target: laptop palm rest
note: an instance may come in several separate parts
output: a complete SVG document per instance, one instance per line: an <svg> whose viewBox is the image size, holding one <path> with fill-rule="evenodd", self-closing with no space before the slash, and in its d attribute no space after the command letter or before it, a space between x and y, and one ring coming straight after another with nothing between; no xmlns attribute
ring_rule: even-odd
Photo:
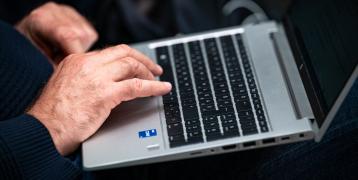
<svg viewBox="0 0 358 180"><path fill-rule="evenodd" d="M162 133L162 129L158 107L158 98L150 97L152 98L145 98L123 103L112 111L111 114L99 131L84 144L86 149L85 153L91 154L93 156L100 152L96 157L102 157L100 158L88 158L84 160L90 161L92 162L83 162L88 166L92 165L97 166L99 164L108 165L108 162L115 163L119 163L118 160L127 160L135 158L144 158L149 157L157 153L164 150L164 146Z"/></svg>

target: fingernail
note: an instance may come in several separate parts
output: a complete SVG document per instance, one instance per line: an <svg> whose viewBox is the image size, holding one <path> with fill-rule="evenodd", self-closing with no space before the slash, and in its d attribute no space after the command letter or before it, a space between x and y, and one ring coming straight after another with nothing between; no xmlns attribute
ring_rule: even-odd
<svg viewBox="0 0 358 180"><path fill-rule="evenodd" d="M170 88L171 90L172 86L171 83L167 82L164 82L164 85L169 89Z"/></svg>
<svg viewBox="0 0 358 180"><path fill-rule="evenodd" d="M160 65L156 65L158 70L160 71L161 74L163 71L162 67Z"/></svg>

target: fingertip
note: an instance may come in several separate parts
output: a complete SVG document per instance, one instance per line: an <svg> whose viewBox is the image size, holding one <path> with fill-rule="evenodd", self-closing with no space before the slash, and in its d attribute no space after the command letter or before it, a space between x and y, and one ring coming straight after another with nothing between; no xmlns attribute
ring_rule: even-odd
<svg viewBox="0 0 358 180"><path fill-rule="evenodd" d="M159 75L161 75L163 73L163 69L160 65L156 65L157 73Z"/></svg>
<svg viewBox="0 0 358 180"><path fill-rule="evenodd" d="M159 81L161 82L156 82L157 86L156 84L157 87L153 95L156 96L161 96L166 94L170 92L172 88L172 84L168 82L163 82Z"/></svg>
<svg viewBox="0 0 358 180"><path fill-rule="evenodd" d="M171 90L172 88L172 84L169 82L163 82L163 83L166 88Z"/></svg>

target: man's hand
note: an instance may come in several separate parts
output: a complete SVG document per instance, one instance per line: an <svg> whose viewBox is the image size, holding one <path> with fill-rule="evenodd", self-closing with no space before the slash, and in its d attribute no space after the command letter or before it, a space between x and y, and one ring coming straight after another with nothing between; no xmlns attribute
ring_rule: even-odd
<svg viewBox="0 0 358 180"><path fill-rule="evenodd" d="M71 7L50 2L49 2L32 11L30 14L17 24L16 29L23 34L50 59L52 60L52 64L55 66L66 56L73 53L82 53L87 51L91 47L98 37L97 33L89 22Z"/></svg>
<svg viewBox="0 0 358 180"><path fill-rule="evenodd" d="M112 109L124 101L131 100L138 97L142 97L162 95L168 93L171 89L171 84L166 82L160 82L155 80L153 76L162 74L162 69L147 57L139 52L125 45L121 45L98 51L92 52L85 54L74 54L70 55L63 60L53 74L38 100L28 113L41 121L49 131L52 138L57 149L62 155L66 155L74 151L78 146L82 142L96 132L109 115Z"/></svg>

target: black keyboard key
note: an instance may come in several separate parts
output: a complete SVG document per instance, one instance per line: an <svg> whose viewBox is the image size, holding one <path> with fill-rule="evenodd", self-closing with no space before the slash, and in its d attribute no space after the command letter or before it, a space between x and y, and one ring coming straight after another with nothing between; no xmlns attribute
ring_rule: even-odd
<svg viewBox="0 0 358 180"><path fill-rule="evenodd" d="M167 118L166 119L166 123L168 124L172 124L181 123L182 122L181 118L177 117L169 117Z"/></svg>
<svg viewBox="0 0 358 180"><path fill-rule="evenodd" d="M239 136L239 134L238 127L236 123L232 123L234 124L229 124L223 125L223 132L225 137L228 137Z"/></svg>
<svg viewBox="0 0 358 180"><path fill-rule="evenodd" d="M211 115L213 116L204 116L203 118L203 122L204 124L208 122L214 122L212 121L217 122L218 122L217 117L216 115Z"/></svg>
<svg viewBox="0 0 358 180"><path fill-rule="evenodd" d="M217 100L217 103L219 107L219 109L226 107L228 108L232 107L232 103L231 99L221 99Z"/></svg>
<svg viewBox="0 0 358 180"><path fill-rule="evenodd" d="M198 119L199 118L198 111L196 107L193 108L183 107L183 112L184 120L194 119Z"/></svg>
<svg viewBox="0 0 358 180"><path fill-rule="evenodd" d="M200 125L200 120L198 119L189 119L185 120L185 125L187 126L196 125Z"/></svg>
<svg viewBox="0 0 358 180"><path fill-rule="evenodd" d="M166 119L175 117L176 118L181 118L179 107L173 108L168 108L164 106L164 112Z"/></svg>
<svg viewBox="0 0 358 180"><path fill-rule="evenodd" d="M177 95L169 96L171 95L164 95L163 98L163 103L164 105L169 104L174 104L172 103L177 104L178 104Z"/></svg>
<svg viewBox="0 0 358 180"><path fill-rule="evenodd" d="M267 125L262 125L264 126L260 126L261 133L262 131L264 133L269 131Z"/></svg>
<svg viewBox="0 0 358 180"><path fill-rule="evenodd" d="M201 125L199 124L194 124L192 125L187 125L186 128L186 132L188 133L192 132L201 131Z"/></svg>
<svg viewBox="0 0 358 180"><path fill-rule="evenodd" d="M227 113L223 114L220 116L221 120L230 119L236 119L235 114L233 113Z"/></svg>
<svg viewBox="0 0 358 180"><path fill-rule="evenodd" d="M224 104L219 104L218 107L219 108L218 112L225 113L227 113L234 112L234 108L232 106L222 105Z"/></svg>
<svg viewBox="0 0 358 180"><path fill-rule="evenodd" d="M196 107L196 102L195 98L190 98L182 97L181 99L181 103L183 107L187 107L187 106L192 108Z"/></svg>
<svg viewBox="0 0 358 180"><path fill-rule="evenodd" d="M262 108L256 108L255 110L257 115L263 115L264 113Z"/></svg>
<svg viewBox="0 0 358 180"><path fill-rule="evenodd" d="M190 144L203 142L203 136L201 131L195 131L187 133L188 141L187 143Z"/></svg>
<svg viewBox="0 0 358 180"><path fill-rule="evenodd" d="M237 111L246 111L251 109L251 104L249 99L245 100L235 100L236 105L237 109Z"/></svg>
<svg viewBox="0 0 358 180"><path fill-rule="evenodd" d="M187 133L188 140L189 139L198 138L202 139L202 133L201 129L196 131L191 131Z"/></svg>
<svg viewBox="0 0 358 180"><path fill-rule="evenodd" d="M207 138L208 141L220 139L222 136L221 132L220 131L220 127L218 126L214 126L216 127L206 128L205 131Z"/></svg>
<svg viewBox="0 0 358 180"><path fill-rule="evenodd" d="M248 129L250 128L242 128L243 134L244 136L251 135L259 133L258 132L255 126L255 128L251 127L253 128Z"/></svg>
<svg viewBox="0 0 358 180"><path fill-rule="evenodd" d="M233 124L237 124L236 118L234 119L223 119L221 120L222 124L222 125Z"/></svg>
<svg viewBox="0 0 358 180"><path fill-rule="evenodd" d="M244 127L241 125L243 135L245 136L248 135L257 134L258 132L257 126L251 125L245 125Z"/></svg>
<svg viewBox="0 0 358 180"><path fill-rule="evenodd" d="M207 129L219 127L219 124L217 120L213 121L209 121L204 123L205 130L206 129Z"/></svg>
<svg viewBox="0 0 358 180"><path fill-rule="evenodd" d="M165 47L160 47L156 48L156 55L158 63L164 65L170 65L169 52L168 47L167 47L163 46Z"/></svg>
<svg viewBox="0 0 358 180"><path fill-rule="evenodd" d="M210 112L215 112L216 111L214 106L213 105L209 105L204 107L202 105L201 110L201 111L203 115L206 115L212 113Z"/></svg>
<svg viewBox="0 0 358 180"><path fill-rule="evenodd" d="M254 118L253 114L254 113L250 110L246 111L238 111L238 116L241 117L250 117Z"/></svg>
<svg viewBox="0 0 358 180"><path fill-rule="evenodd" d="M181 146L186 144L184 135L182 134L176 134L174 135L169 135L168 137L170 145L171 148Z"/></svg>
<svg viewBox="0 0 358 180"><path fill-rule="evenodd" d="M258 121L260 122L263 121L261 122L266 122L266 118L265 118L264 114L257 114Z"/></svg>
<svg viewBox="0 0 358 180"><path fill-rule="evenodd" d="M219 129L213 129L211 130L210 130L206 132L207 136L207 141L211 141L218 140L226 137L222 135L224 134L221 134Z"/></svg>
<svg viewBox="0 0 358 180"><path fill-rule="evenodd" d="M182 122L177 122L179 123L167 124L168 135L182 134L184 133L182 124L180 123Z"/></svg>

